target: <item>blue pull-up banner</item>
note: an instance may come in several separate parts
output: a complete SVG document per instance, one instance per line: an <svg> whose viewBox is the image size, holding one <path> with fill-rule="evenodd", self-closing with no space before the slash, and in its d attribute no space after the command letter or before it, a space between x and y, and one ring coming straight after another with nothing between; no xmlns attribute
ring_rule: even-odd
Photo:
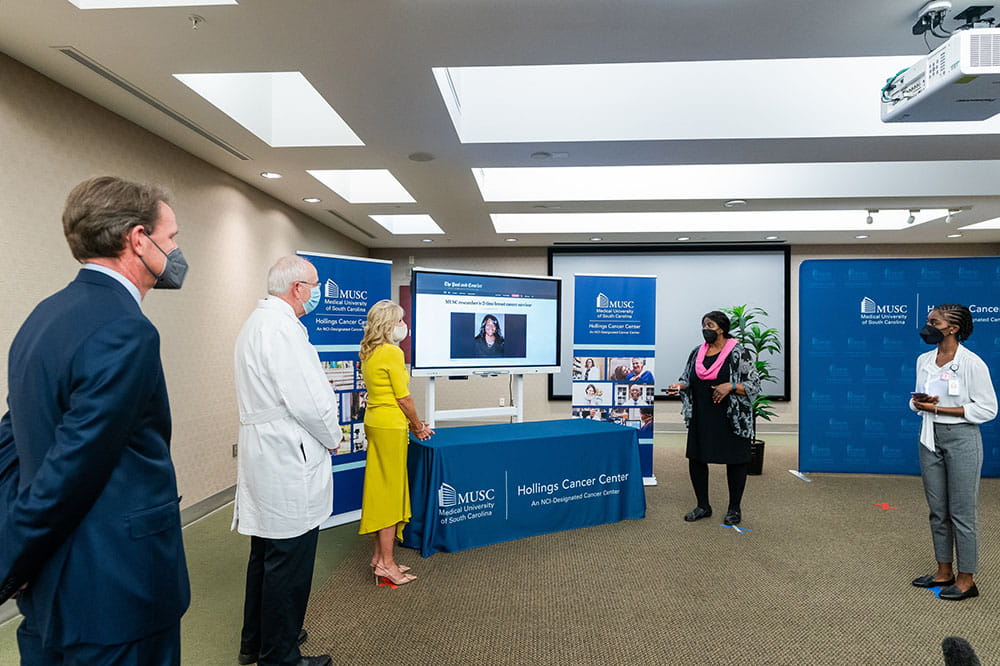
<svg viewBox="0 0 1000 666"><path fill-rule="evenodd" d="M909 394L915 387L917 357L930 349L918 335L935 303L958 303L971 308L975 330L964 345L981 357L989 367L995 388L1000 380L1000 258L943 259L807 260L800 266L800 344L799 469L803 472L834 472L919 474L918 456L920 416L909 409ZM984 451L983 476L1000 476L1000 426L996 420L981 425Z"/></svg>
<svg viewBox="0 0 1000 666"><path fill-rule="evenodd" d="M655 340L656 276L587 275L576 274L574 286L574 355L572 369L572 408L574 417L607 421L637 428L640 463L645 485L656 485L652 467Z"/></svg>
<svg viewBox="0 0 1000 666"><path fill-rule="evenodd" d="M334 492L332 514L323 528L359 519L367 446L363 424L367 394L361 375L358 353L368 310L378 300L390 298L391 261L321 254L299 251L299 255L311 262L317 268L322 294L319 304L313 312L299 319L308 331L310 341L316 348L330 384L338 399L341 426L344 437L339 448L332 457L333 464Z"/></svg>

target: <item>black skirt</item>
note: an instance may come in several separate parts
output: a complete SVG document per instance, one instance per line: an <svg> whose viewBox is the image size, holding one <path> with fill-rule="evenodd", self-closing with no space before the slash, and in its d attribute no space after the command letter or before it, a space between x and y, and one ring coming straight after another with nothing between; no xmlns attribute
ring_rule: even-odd
<svg viewBox="0 0 1000 666"><path fill-rule="evenodd" d="M713 386L730 382L729 362L725 362L722 366L715 380L700 380L694 372L690 379L690 385L692 401L692 416L689 423L688 430L686 457L697 462L727 464L741 464L750 462L750 439L738 436L733 431L727 415L727 410L731 396L727 395L720 403L716 404L712 401ZM716 356L705 356L704 363L705 367L709 367L716 361Z"/></svg>

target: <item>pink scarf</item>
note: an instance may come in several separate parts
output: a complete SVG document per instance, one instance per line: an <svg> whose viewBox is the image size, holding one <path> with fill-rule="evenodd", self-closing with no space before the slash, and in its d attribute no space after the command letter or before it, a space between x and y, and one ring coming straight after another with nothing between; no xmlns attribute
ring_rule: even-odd
<svg viewBox="0 0 1000 666"><path fill-rule="evenodd" d="M703 343L697 353L695 364L696 373L698 378L704 380L713 380L717 379L720 369L729 357L730 353L737 343L736 338L729 338L726 342L712 366L706 369L704 366L704 360L709 347L708 343Z"/></svg>

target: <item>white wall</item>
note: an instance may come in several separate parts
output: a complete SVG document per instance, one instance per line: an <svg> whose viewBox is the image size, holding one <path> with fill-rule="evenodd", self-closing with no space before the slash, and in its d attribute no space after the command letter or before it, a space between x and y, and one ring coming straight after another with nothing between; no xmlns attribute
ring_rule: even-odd
<svg viewBox="0 0 1000 666"><path fill-rule="evenodd" d="M161 333L162 355L173 414L172 449L184 508L235 484L235 462L231 453L238 426L232 370L233 344L240 325L266 290L266 269L280 256L301 249L330 253L367 256L367 249L12 60L0 54L0 286L0 377L0 397L7 398L7 351L16 331L37 302L72 280L79 267L70 254L61 230L61 215L66 195L78 182L97 175L112 174L133 180L157 182L170 188L180 230L178 241L192 267L181 292L149 292L142 307Z"/></svg>

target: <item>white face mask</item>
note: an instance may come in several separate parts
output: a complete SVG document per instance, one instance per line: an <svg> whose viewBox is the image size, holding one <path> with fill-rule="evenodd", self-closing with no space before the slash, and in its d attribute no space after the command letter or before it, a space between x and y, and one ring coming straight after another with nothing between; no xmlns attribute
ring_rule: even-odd
<svg viewBox="0 0 1000 666"><path fill-rule="evenodd" d="M401 323L396 325L393 330L392 335L392 341L397 344L404 340L406 338L408 331L407 327L405 323Z"/></svg>

